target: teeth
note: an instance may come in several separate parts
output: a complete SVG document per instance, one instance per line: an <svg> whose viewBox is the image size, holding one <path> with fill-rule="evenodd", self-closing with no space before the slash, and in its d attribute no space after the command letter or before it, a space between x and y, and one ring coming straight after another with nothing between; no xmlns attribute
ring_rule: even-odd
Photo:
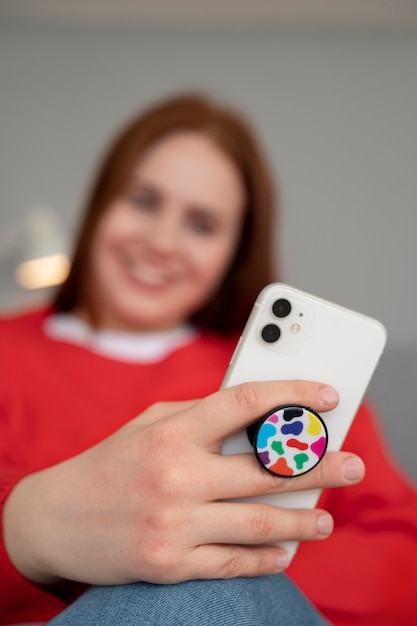
<svg viewBox="0 0 417 626"><path fill-rule="evenodd" d="M169 280L166 274L162 273L154 268L149 266L140 265L130 268L133 275L139 280L146 283L157 286L162 286L168 284Z"/></svg>

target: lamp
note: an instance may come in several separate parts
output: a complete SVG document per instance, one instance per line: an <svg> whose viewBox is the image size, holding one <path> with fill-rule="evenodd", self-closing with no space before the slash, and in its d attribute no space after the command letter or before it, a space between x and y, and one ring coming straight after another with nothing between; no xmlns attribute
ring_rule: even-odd
<svg viewBox="0 0 417 626"><path fill-rule="evenodd" d="M22 287L26 289L38 289L57 285L62 283L68 275L70 267L70 263L67 255L60 253L26 261L18 265L15 271L15 278L17 283Z"/></svg>
<svg viewBox="0 0 417 626"><path fill-rule="evenodd" d="M64 281L69 272L70 262L67 253L67 235L58 220L54 212L48 209L42 209L33 212L25 217L20 224L10 229L2 239L2 252L1 256L14 257L18 263L15 269L14 275L16 283L25 289L38 289L50 287L59 284Z"/></svg>

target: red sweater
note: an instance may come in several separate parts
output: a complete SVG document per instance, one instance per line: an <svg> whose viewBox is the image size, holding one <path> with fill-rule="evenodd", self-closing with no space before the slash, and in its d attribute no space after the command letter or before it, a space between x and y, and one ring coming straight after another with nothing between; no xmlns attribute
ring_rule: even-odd
<svg viewBox="0 0 417 626"><path fill-rule="evenodd" d="M25 474L62 461L97 443L156 401L189 399L207 395L219 387L233 349L233 341L205 334L156 363L141 364L124 362L100 356L74 344L47 338L41 329L46 310L0 321L0 501L2 505L13 485ZM330 510L335 519L336 529L331 538L323 542L303 543L288 571L289 575L325 615L336 625L409 626L417 624L417 494L390 461L382 444L369 407L365 406L360 410L344 447L361 455L367 466L367 478L359 485L345 489L325 490L319 505ZM62 594L28 583L12 566L1 543L0 548L0 625L27 621L48 620L66 607Z"/></svg>

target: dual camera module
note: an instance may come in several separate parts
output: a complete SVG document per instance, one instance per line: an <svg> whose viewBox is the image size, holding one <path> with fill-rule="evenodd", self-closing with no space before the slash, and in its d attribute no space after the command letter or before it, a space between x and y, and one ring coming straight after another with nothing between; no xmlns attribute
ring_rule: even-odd
<svg viewBox="0 0 417 626"><path fill-rule="evenodd" d="M274 343L279 340L281 333L281 329L275 324L271 323L264 326L261 333L263 340L268 343ZM280 318L285 318L290 314L291 310L291 303L286 299L282 298L275 301L272 306L272 311L275 317Z"/></svg>

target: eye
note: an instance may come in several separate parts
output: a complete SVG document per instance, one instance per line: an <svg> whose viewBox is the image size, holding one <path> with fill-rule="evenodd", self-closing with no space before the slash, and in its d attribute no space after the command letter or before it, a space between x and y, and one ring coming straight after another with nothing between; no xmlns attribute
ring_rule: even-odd
<svg viewBox="0 0 417 626"><path fill-rule="evenodd" d="M218 225L216 220L211 216L205 214L199 213L188 215L187 223L188 227L194 232L198 234L205 235L214 234L218 229Z"/></svg>
<svg viewBox="0 0 417 626"><path fill-rule="evenodd" d="M129 198L130 202L137 208L144 211L148 212L152 212L159 207L159 199L158 195L153 192L145 190L137 190L130 193Z"/></svg>
<svg viewBox="0 0 417 626"><path fill-rule="evenodd" d="M203 220L197 219L193 219L189 221L189 225L192 230L197 233L202 234L210 234L215 231L214 230L213 226Z"/></svg>
<svg viewBox="0 0 417 626"><path fill-rule="evenodd" d="M157 198L155 194L147 192L142 192L135 194L132 198L133 202L139 209L143 209L145 211L152 211L157 208L159 203Z"/></svg>

